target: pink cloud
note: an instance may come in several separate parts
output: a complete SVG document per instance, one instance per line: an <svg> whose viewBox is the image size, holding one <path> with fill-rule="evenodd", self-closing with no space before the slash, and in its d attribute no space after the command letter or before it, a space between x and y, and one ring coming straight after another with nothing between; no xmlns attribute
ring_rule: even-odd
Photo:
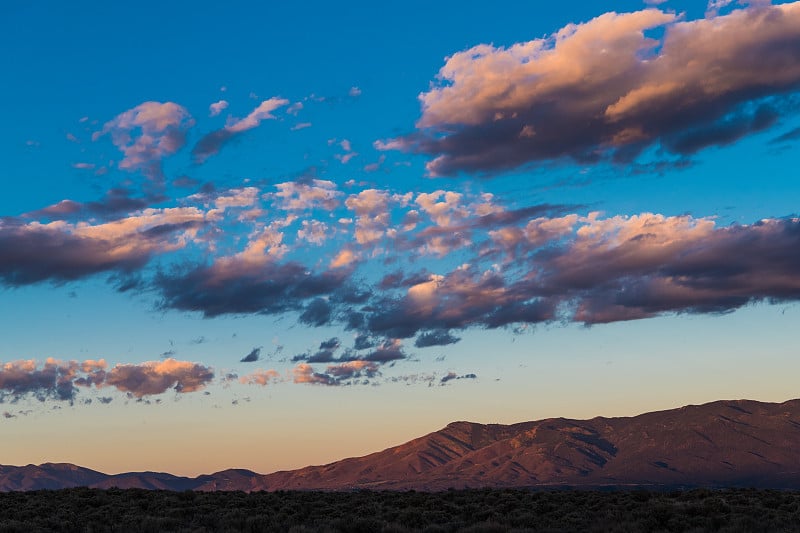
<svg viewBox="0 0 800 533"><path fill-rule="evenodd" d="M84 222L72 223L57 221L46 223L33 222L22 225L5 225L0 221L0 279L11 285L22 285L46 280L63 281L79 279L96 273L113 271L131 272L145 265L152 256L180 249L192 240L204 222L204 214L196 208L146 209L127 217L96 224ZM70 205L66 204L64 208L69 210Z"/></svg>
<svg viewBox="0 0 800 533"><path fill-rule="evenodd" d="M259 370L248 375L239 378L239 382L243 384L265 386L280 382L281 380L280 374L275 370L269 369L271 370Z"/></svg>
<svg viewBox="0 0 800 533"><path fill-rule="evenodd" d="M297 230L297 238L299 241L303 241L318 245L322 245L329 235L329 229L327 224L314 220L303 220L301 229Z"/></svg>
<svg viewBox="0 0 800 533"><path fill-rule="evenodd" d="M356 214L355 238L358 243L364 245L376 242L384 235L389 223L389 203L391 198L388 192L375 189L367 189L356 194L350 195L345 202L346 206Z"/></svg>
<svg viewBox="0 0 800 533"><path fill-rule="evenodd" d="M225 127L207 134L199 140L192 150L192 154L196 162L201 163L219 152L223 146L239 135L258 126L264 121L276 118L272 113L277 109L290 103L287 99L275 97L263 101L245 117L238 120L232 118Z"/></svg>
<svg viewBox="0 0 800 533"><path fill-rule="evenodd" d="M105 384L116 388L121 391L129 393L138 398L163 393L170 389L174 389L178 393L186 393L201 390L213 380L214 374L210 368L198 363L177 360L170 358L163 361L152 361L139 364L118 364L107 373Z"/></svg>
<svg viewBox="0 0 800 533"><path fill-rule="evenodd" d="M463 171L492 173L532 162L567 158L590 162L609 158L616 161L632 161L645 147L656 144L677 157L686 157L707 146L728 144L751 132L758 131L774 123L782 112L792 110L787 96L800 86L800 66L792 52L800 43L800 1L773 5L765 1L717 17L715 10L731 2L712 2L707 19L683 20L682 16L652 8L630 13L606 13L582 24L569 24L548 37L502 47L482 44L449 56L438 74L439 82L419 97L423 113L417 123L418 134L376 143L378 149L399 149L428 153L434 157L426 166L432 175L451 175ZM647 36L646 31L664 27L664 37L660 41Z"/></svg>
<svg viewBox="0 0 800 533"><path fill-rule="evenodd" d="M123 152L124 156L118 167L127 170L142 170L148 177L159 180L163 178L160 163L162 159L175 153L185 144L187 131L193 127L195 122L185 108L173 102L145 102L119 115L105 124L102 130L93 134L93 140L110 133L113 144Z"/></svg>
<svg viewBox="0 0 800 533"><path fill-rule="evenodd" d="M220 100L216 102L209 105L209 116L213 117L219 115L223 111L228 108L229 104L226 100Z"/></svg>
<svg viewBox="0 0 800 533"><path fill-rule="evenodd" d="M271 113L279 108L289 104L289 100L274 97L262 102L244 118L229 124L225 129L233 133L238 133L252 129L260 125L263 120L273 119L277 118Z"/></svg>
<svg viewBox="0 0 800 533"><path fill-rule="evenodd" d="M279 183L275 185L278 192L272 193L272 197L276 199L279 208L289 211L300 211L321 208L328 210L332 210L339 206L342 192L338 191L335 183L327 180L312 179L308 181L295 181Z"/></svg>

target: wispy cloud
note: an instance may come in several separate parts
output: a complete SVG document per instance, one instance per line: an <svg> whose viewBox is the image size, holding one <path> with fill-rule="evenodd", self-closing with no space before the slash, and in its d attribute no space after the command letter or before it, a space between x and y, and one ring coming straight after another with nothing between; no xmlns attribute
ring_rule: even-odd
<svg viewBox="0 0 800 533"><path fill-rule="evenodd" d="M280 98L274 97L263 101L245 117L239 120L233 120L226 127L208 133L197 142L192 151L195 162L202 163L210 157L216 154L229 142L243 133L259 126L262 121L276 118L272 113L278 108L288 105L290 101Z"/></svg>

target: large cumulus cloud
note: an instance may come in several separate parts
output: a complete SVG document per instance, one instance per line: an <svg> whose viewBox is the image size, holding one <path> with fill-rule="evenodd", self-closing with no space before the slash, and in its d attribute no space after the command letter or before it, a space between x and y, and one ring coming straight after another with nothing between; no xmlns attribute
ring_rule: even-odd
<svg viewBox="0 0 800 533"><path fill-rule="evenodd" d="M433 155L427 169L434 175L453 175L462 171L493 173L533 162L570 158L584 163L606 159L631 162L644 148L655 145L680 158L708 146L725 144L773 124L781 113L797 107L792 95L800 85L800 2L773 5L760 1L747 8L698 20L684 20L681 16L652 8L632 13L606 13L583 24L569 24L549 37L503 47L479 45L449 57L440 71L437 85L420 95L422 113L416 134L376 144L382 148L398 148ZM649 37L648 31L664 29L663 39Z"/></svg>
<svg viewBox="0 0 800 533"><path fill-rule="evenodd" d="M24 285L48 280L58 282L71 281L104 272L132 273L140 269L154 256L184 247L204 222L204 214L195 207L162 209L146 209L130 216L99 224L82 222L73 224L62 221L21 223L13 220L0 220L0 281L11 286Z"/></svg>

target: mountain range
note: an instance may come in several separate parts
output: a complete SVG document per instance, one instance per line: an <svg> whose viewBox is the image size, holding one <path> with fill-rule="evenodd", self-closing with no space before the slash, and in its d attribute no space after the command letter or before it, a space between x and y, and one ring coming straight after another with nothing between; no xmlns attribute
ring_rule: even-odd
<svg viewBox="0 0 800 533"><path fill-rule="evenodd" d="M800 398L780 403L766 403L748 400L728 400L626 417L579 420L554 418L508 425L455 422L438 431L388 449L362 457L350 458L324 465L262 475L245 469L231 469L192 478L154 472L134 472L111 475L66 463L0 467L0 492L78 487L213 491L218 490L268 491L283 490L445 490L449 488L518 487L558 488L649 487L749 487L800 489Z"/></svg>

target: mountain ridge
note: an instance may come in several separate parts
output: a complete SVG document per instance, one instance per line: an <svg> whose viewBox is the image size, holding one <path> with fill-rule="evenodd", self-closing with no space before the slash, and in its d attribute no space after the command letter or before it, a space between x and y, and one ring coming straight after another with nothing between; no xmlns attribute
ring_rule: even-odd
<svg viewBox="0 0 800 533"><path fill-rule="evenodd" d="M751 400L725 400L652 412L629 417L596 417L585 420L554 418L505 425L455 421L441 429L381 451L324 464L264 474L244 469L228 469L191 478L158 472L129 472L111 475L67 463L47 463L17 467L0 465L0 491L53 489L83 486L99 488L139 488L157 490L242 490L246 491L387 489L394 490L445 490L450 488L515 487L744 486L800 489L800 398L780 403L768 403Z"/></svg>

